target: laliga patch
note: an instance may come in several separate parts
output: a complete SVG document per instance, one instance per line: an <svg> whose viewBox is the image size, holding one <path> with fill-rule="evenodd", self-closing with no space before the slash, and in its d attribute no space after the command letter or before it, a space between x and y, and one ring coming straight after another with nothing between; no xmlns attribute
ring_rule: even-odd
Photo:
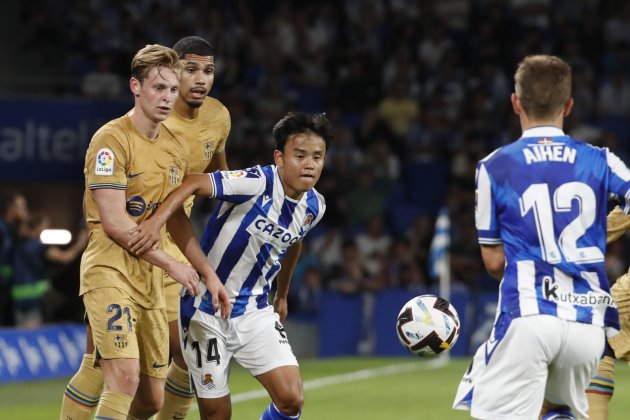
<svg viewBox="0 0 630 420"><path fill-rule="evenodd" d="M113 152L108 148L104 148L99 150L96 156L95 171L95 175L102 175L109 176L113 175L113 171L114 163L115 158Z"/></svg>
<svg viewBox="0 0 630 420"><path fill-rule="evenodd" d="M235 179L242 178L246 176L246 171L242 170L236 170L232 171L227 171L222 173L223 178L226 179Z"/></svg>

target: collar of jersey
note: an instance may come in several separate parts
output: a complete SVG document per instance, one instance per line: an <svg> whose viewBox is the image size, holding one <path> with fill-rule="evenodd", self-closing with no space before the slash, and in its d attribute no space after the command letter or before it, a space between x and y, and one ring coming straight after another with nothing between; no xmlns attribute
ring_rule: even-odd
<svg viewBox="0 0 630 420"><path fill-rule="evenodd" d="M535 127L527 129L522 133L522 138L531 137L550 137L565 136L563 130L557 127L549 126L538 126L540 127Z"/></svg>

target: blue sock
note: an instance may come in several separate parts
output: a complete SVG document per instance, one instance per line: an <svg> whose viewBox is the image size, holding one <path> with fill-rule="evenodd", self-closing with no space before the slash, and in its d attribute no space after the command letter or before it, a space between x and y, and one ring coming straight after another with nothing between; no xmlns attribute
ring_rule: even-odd
<svg viewBox="0 0 630 420"><path fill-rule="evenodd" d="M263 413L260 420L284 420L299 419L301 414L301 410L296 416L290 416L279 411L276 407L272 401L271 403Z"/></svg>
<svg viewBox="0 0 630 420"><path fill-rule="evenodd" d="M549 412L544 416L543 415L542 420L572 420L577 418L571 413L570 408L566 407L568 408L562 408L554 410Z"/></svg>

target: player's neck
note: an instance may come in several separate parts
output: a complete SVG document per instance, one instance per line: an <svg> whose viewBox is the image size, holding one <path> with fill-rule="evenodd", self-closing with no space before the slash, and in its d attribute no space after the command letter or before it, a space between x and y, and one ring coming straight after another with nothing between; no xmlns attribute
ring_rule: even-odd
<svg viewBox="0 0 630 420"><path fill-rule="evenodd" d="M521 129L524 131L531 128L547 126L552 127L556 127L563 130L563 119L562 117L554 119L529 119L526 115L522 114L520 116Z"/></svg>
<svg viewBox="0 0 630 420"><path fill-rule="evenodd" d="M186 119L194 119L198 116L199 108L190 107L185 101L181 100L176 100L173 110L180 116Z"/></svg>
<svg viewBox="0 0 630 420"><path fill-rule="evenodd" d="M149 139L154 140L158 136L161 122L156 122L150 119L144 115L141 111L134 108L129 114L129 116L135 128L140 134Z"/></svg>

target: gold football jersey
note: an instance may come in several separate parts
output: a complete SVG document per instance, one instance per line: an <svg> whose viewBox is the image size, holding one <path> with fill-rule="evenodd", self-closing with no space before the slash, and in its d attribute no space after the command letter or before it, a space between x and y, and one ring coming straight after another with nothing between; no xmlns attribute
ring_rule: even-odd
<svg viewBox="0 0 630 420"><path fill-rule="evenodd" d="M104 188L124 190L126 197L126 212L137 224L149 217L170 192L180 185L183 177L187 171L188 145L182 138L176 136L167 128L162 126L156 139L151 140L143 136L135 129L129 116L125 115L106 124L95 133L87 150L84 169L86 187L84 197L84 210L89 233L89 242L81 260L81 295L91 290L106 287L115 287L124 290L143 307L156 308L164 306L162 271L145 260L133 256L104 233L92 190Z"/></svg>
<svg viewBox="0 0 630 420"><path fill-rule="evenodd" d="M202 173L206 171L214 154L223 152L231 127L231 121L229 111L220 101L211 97L206 97L195 119L185 119L174 111L163 124L167 126L175 136L188 142L189 148L189 158L187 163L188 173ZM182 255L179 249L173 242L169 235L162 248L181 262L187 262L186 258ZM184 208L189 217L193 204L194 197L192 196L185 201Z"/></svg>
<svg viewBox="0 0 630 420"><path fill-rule="evenodd" d="M614 241L625 234L630 228L630 216L625 214L618 205L607 215L607 244Z"/></svg>

